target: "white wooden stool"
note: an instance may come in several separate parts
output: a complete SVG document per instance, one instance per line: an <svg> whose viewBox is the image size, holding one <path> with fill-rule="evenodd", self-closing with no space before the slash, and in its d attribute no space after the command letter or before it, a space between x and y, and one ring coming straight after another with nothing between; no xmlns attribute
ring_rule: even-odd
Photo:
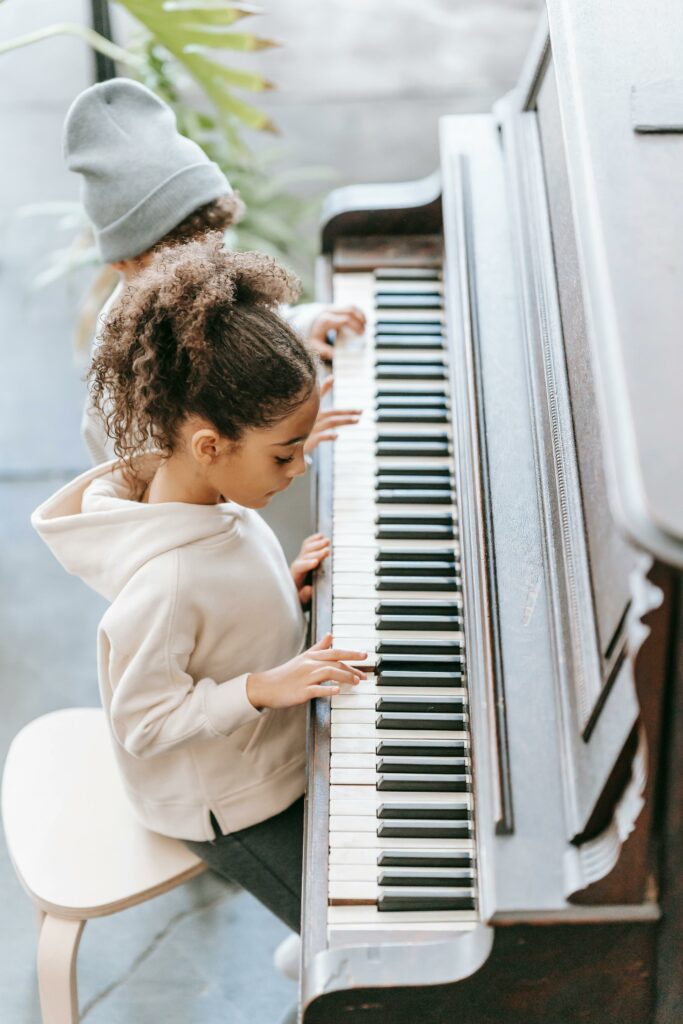
<svg viewBox="0 0 683 1024"><path fill-rule="evenodd" d="M39 924L37 971L43 1024L79 1024L75 958L86 920L112 914L174 888L205 870L205 865L182 842L150 832L138 823L129 807L117 771L102 709L76 708L53 712L31 722L13 739L5 764L2 788L2 815L9 852L17 875L35 905Z"/></svg>

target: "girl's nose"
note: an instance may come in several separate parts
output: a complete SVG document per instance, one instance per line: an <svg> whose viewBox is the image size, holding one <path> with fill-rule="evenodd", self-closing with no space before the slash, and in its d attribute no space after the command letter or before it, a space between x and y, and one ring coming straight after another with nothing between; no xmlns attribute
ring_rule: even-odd
<svg viewBox="0 0 683 1024"><path fill-rule="evenodd" d="M290 468L289 474L290 480L305 473L307 467L304 456L303 449L299 449L296 454Z"/></svg>

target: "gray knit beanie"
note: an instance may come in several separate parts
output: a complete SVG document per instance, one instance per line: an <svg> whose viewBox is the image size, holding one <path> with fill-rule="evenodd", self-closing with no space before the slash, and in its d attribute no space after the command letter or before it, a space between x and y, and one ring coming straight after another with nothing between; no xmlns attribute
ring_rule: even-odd
<svg viewBox="0 0 683 1024"><path fill-rule="evenodd" d="M148 250L197 208L231 192L230 184L218 166L207 158L199 146L178 132L174 112L146 87L130 79L118 78L88 88L77 97L67 114L64 130L64 154L68 168L82 175L82 201L91 220L102 259L107 262L131 259Z"/></svg>

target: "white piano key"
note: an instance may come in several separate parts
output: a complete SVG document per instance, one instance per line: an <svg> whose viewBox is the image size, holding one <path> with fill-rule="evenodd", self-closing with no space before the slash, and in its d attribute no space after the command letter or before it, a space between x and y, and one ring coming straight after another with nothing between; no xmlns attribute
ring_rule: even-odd
<svg viewBox="0 0 683 1024"><path fill-rule="evenodd" d="M368 586L360 587L355 587L351 584L333 584L333 591L338 599L348 599L355 598L379 601L383 599L402 600L408 603L414 599L425 599L442 596L445 598L454 597L460 592L460 584L455 584L450 589L437 591L426 589L401 591L392 589L386 590L379 590L375 587Z"/></svg>
<svg viewBox="0 0 683 1024"><path fill-rule="evenodd" d="M335 612L346 616L357 613L359 617L356 621L366 621L368 617L375 617L375 607L381 603L388 604L401 599L394 598L389 594L382 594L370 599L353 597L347 598L333 597L333 620ZM417 610L413 614L418 614L419 609L427 610L434 605L453 605L460 609L463 601L459 595L426 595L418 597L414 594L409 603ZM337 618L340 623L348 620Z"/></svg>
<svg viewBox="0 0 683 1024"><path fill-rule="evenodd" d="M361 815L374 813L382 804L409 804L424 807L436 807L456 803L471 807L471 796L467 794L456 794L448 792L424 792L400 794L387 793L380 791L369 785L330 785L330 816L344 813L357 814ZM339 811L335 807L353 808L354 804L357 810Z"/></svg>
<svg viewBox="0 0 683 1024"><path fill-rule="evenodd" d="M379 757L373 752L368 753L332 753L330 759L330 767L331 771L337 769L370 769L374 770Z"/></svg>
<svg viewBox="0 0 683 1024"><path fill-rule="evenodd" d="M413 321L419 323L438 323L445 324L445 315L443 310L427 309L416 307L396 310L392 309L375 309L375 320L387 322L391 321L398 322L404 322ZM374 305L374 293L373 295L373 307Z"/></svg>
<svg viewBox="0 0 683 1024"><path fill-rule="evenodd" d="M469 693L465 687L431 687L415 685L407 686L391 686L377 685L375 677L371 676L363 680L356 685L350 684L343 684L339 694L332 697L332 707L367 706L373 706L379 698L396 696L405 697L453 697L466 701Z"/></svg>
<svg viewBox="0 0 683 1024"><path fill-rule="evenodd" d="M360 561L373 566L380 551L393 552L397 551L436 552L447 549L453 552L456 558L460 558L460 547L457 538L451 540L441 541L430 539L413 540L388 538L379 540L375 538L362 538L358 541L352 538L344 542L339 542L335 536L333 542L332 563L334 568L351 569L353 565Z"/></svg>
<svg viewBox="0 0 683 1024"><path fill-rule="evenodd" d="M463 926L461 930L467 930L475 926L479 919L477 911L444 911L416 912L404 911L380 912L376 906L328 906L328 926L352 923L366 927L382 924L383 929L390 925L392 929L401 924L410 922L413 927L418 923L429 924L461 922Z"/></svg>
<svg viewBox="0 0 683 1024"><path fill-rule="evenodd" d="M343 882L329 881L328 886L328 898L330 906L341 904L376 904L379 895L377 884L372 882Z"/></svg>
<svg viewBox="0 0 683 1024"><path fill-rule="evenodd" d="M462 638L462 633L443 631L414 631L410 632L398 630L383 631L377 630L365 623L357 624L335 624L334 619L332 629L334 641L334 646L342 646L346 649L358 650L377 653L376 648L380 642L393 642L400 640L439 642L449 642L458 643Z"/></svg>
<svg viewBox="0 0 683 1024"><path fill-rule="evenodd" d="M388 688L379 686L373 691L357 692L352 688L347 692L338 694L332 697L332 709L374 709L378 700L384 697L397 696L409 698L424 698L428 700L430 696L451 697L455 700L467 702L467 691L463 688L430 688L428 692L426 687L392 687L393 694L387 692Z"/></svg>
<svg viewBox="0 0 683 1024"><path fill-rule="evenodd" d="M423 941L427 943L441 940L446 935L453 935L476 928L477 921L457 921L451 920L430 922L418 920L394 922L393 918L387 921L384 916L378 921L358 923L327 924L327 941L330 948L367 944L369 934L375 944L388 944L402 940L402 933L408 933L408 941ZM354 909L346 907L337 907L332 909Z"/></svg>
<svg viewBox="0 0 683 1024"><path fill-rule="evenodd" d="M376 291L387 294L391 294L396 293L400 295L405 294L435 294L442 295L444 291L442 282L439 280L416 280L404 279L393 281L379 279L375 281L374 287ZM382 311L377 309L376 314L378 317Z"/></svg>
<svg viewBox="0 0 683 1024"><path fill-rule="evenodd" d="M450 739L469 742L468 732L461 730L420 730L384 729L378 730L375 725L364 722L353 722L332 720L330 727L332 740L344 738L349 739L353 738L370 740L373 747L380 742L388 740L438 739Z"/></svg>

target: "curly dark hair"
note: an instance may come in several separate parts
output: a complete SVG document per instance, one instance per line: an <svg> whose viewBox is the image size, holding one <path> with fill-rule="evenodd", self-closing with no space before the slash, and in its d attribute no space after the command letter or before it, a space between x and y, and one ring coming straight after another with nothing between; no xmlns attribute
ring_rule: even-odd
<svg viewBox="0 0 683 1024"><path fill-rule="evenodd" d="M147 251L155 252L161 248L183 243L204 236L210 231L223 230L240 220L245 210L244 204L237 193L231 193L217 198L197 208L185 218Z"/></svg>
<svg viewBox="0 0 683 1024"><path fill-rule="evenodd" d="M153 252L151 262L128 284L106 318L88 375L93 402L103 416L117 455L131 468L131 458L153 445L163 454L169 455L177 442L177 429L187 416L195 413L211 422L222 436L237 442L247 428L272 427L308 398L316 384L316 366L305 344L276 311L277 304L297 298L300 282L270 257L255 252L239 253L226 250L220 233L212 233L201 239Z"/></svg>

